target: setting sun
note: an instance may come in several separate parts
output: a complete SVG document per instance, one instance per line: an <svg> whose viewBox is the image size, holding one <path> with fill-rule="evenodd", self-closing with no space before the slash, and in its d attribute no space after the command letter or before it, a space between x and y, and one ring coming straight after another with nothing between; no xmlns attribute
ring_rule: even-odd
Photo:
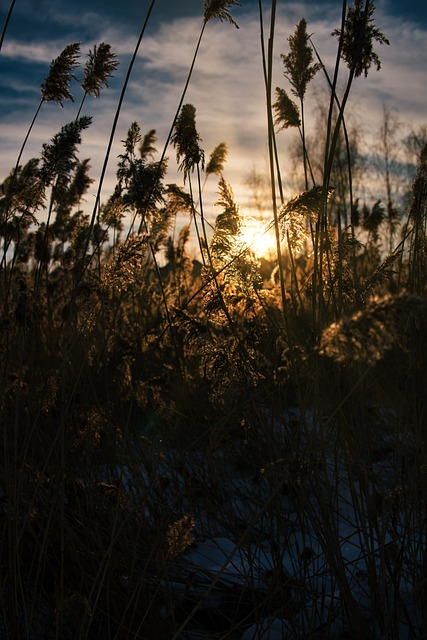
<svg viewBox="0 0 427 640"><path fill-rule="evenodd" d="M269 229L267 224L259 220L252 218L246 218L243 222L240 235L243 243L251 248L258 258L262 257L270 260L276 253L276 242L274 232L271 228Z"/></svg>

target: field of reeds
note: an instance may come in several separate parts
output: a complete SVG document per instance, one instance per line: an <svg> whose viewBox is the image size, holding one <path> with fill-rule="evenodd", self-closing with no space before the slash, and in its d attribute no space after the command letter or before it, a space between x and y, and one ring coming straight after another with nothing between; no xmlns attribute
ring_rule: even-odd
<svg viewBox="0 0 427 640"><path fill-rule="evenodd" d="M406 142L415 158L403 197L395 198L388 166L393 119L384 113L384 201L364 202L357 192L354 141L345 117L353 83L379 65L378 45L389 43L374 21L374 5L369 0L343 4L341 27L334 32L337 46L336 66L330 75L310 38L306 20L301 18L282 55L285 89L271 85L276 2L269 5L270 31L264 34L262 52L268 125L270 219L256 234L274 233L275 256L262 260L242 232L242 214L226 176L227 146L223 141L206 158L197 129L196 108L184 99L208 21L219 19L232 29L238 20L236 0L205 0L200 39L168 138L161 145L154 132L131 122L117 165L115 189L101 198L106 165L114 161L107 151L101 176L90 176L90 161L80 159L79 146L92 118L81 115L84 98L102 94L119 61L108 43L95 46L79 72L84 96L74 118L42 146L39 157L21 162L33 125L45 103L69 101L81 51L79 44L70 44L53 60L41 89L40 102L15 164L0 185L0 423L0 639L188 640L193 639L411 639L427 637L427 402L427 292L427 140L414 132ZM298 129L301 190L286 200L278 150L289 128ZM313 76L323 76L329 100L316 147L310 143L304 115ZM212 222L205 217L203 187L206 179L218 181L217 216ZM123 86L108 146L110 150L126 89L144 32L145 23ZM166 157L175 153L183 181L170 184ZM84 197L94 183L98 194L94 205ZM345 87L337 90L338 70L348 73ZM199 247L200 260L190 259L189 242ZM176 229L177 216L185 216L188 223Z"/></svg>

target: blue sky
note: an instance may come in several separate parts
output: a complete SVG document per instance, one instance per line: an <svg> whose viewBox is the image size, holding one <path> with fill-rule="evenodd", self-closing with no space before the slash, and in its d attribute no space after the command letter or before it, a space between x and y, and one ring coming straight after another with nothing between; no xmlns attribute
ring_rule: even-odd
<svg viewBox="0 0 427 640"><path fill-rule="evenodd" d="M14 165L22 141L40 98L39 88L52 61L68 43L82 42L82 64L88 50L96 43L109 41L121 64L101 98L86 102L85 113L93 116L93 126L83 135L82 156L91 158L94 193L124 76L150 2L146 0L55 0L16 0L0 57L0 181L6 176ZM260 53L258 0L241 0L241 6L231 10L241 29L215 20L208 24L185 101L193 103L197 110L197 124L207 158L216 144L224 140L228 143L229 157L224 176L232 184L238 201L245 205L245 179L251 170L265 171L267 165L265 96ZM178 104L201 27L203 16L203 0L157 0L140 49L120 118L103 193L105 200L113 183L116 159L128 127L137 120L144 131L155 128L158 136L158 150L162 147ZM380 72L372 70L367 79L359 77L352 90L348 114L357 124L367 144L375 140L384 105L396 111L408 130L427 123L426 101L427 13L421 1L376 0L376 24L392 42L390 47L376 45L383 65ZM333 70L337 42L329 33L340 24L342 0L291 2L277 0L274 84L289 90L279 55L287 52L287 39L302 16L306 18L309 30L328 69ZM24 160L39 155L42 143L50 139L62 125L74 119L81 94L80 86L73 84L75 103L65 104L63 110L52 104L44 105L25 152ZM308 119L317 102L327 100L323 79L319 73L308 91ZM286 154L294 139L294 132L284 132L278 138L284 163L283 172L286 181ZM217 185L214 180L207 185L206 205L212 209ZM169 149L171 181L180 179L175 170L173 149ZM0 23L2 27L9 2L0 4ZM265 26L268 30L269 3L264 0Z"/></svg>

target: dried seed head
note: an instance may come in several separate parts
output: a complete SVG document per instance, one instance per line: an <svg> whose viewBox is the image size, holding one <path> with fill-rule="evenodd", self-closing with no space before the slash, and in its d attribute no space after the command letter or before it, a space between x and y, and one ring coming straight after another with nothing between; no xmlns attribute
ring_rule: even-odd
<svg viewBox="0 0 427 640"><path fill-rule="evenodd" d="M55 102L62 106L62 100L69 100L73 101L73 97L69 90L69 86L71 79L76 77L72 74L72 70L78 66L77 62L80 52L80 43L74 43L67 46L56 59L52 61L47 77L41 86L41 92L42 100Z"/></svg>
<svg viewBox="0 0 427 640"><path fill-rule="evenodd" d="M102 87L108 87L108 80L119 64L114 53L113 53L109 44L103 43L94 46L93 51L89 50L88 59L84 68L84 79L82 83L82 88L87 94L99 97Z"/></svg>
<svg viewBox="0 0 427 640"><path fill-rule="evenodd" d="M381 62L378 55L373 51L373 41L376 40L379 44L391 44L381 31L374 26L373 20L373 16L375 9L374 3L370 0L354 0L354 8L348 6L343 32L339 29L335 29L331 34L342 40L342 57L350 69L354 71L354 76L357 77L363 74L366 77L373 62L376 66L378 71L381 67Z"/></svg>
<svg viewBox="0 0 427 640"><path fill-rule="evenodd" d="M217 18L222 21L226 21L233 25L237 28L239 28L237 24L232 17L229 11L229 8L236 5L240 6L240 3L236 0L205 0L204 5L204 15L205 23L214 18Z"/></svg>

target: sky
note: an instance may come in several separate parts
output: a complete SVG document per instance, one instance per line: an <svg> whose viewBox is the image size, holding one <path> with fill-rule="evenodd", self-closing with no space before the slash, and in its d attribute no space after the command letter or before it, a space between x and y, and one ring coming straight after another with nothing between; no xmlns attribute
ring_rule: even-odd
<svg viewBox="0 0 427 640"><path fill-rule="evenodd" d="M0 54L0 182L4 179L13 167L29 125L40 100L40 86L47 74L51 61L71 42L81 42L82 64L94 43L109 42L121 63L99 99L90 98L85 104L84 113L93 117L93 124L83 135L81 158L90 158L94 182L86 199L88 208L94 200L101 169L124 78L150 4L148 0L16 0ZM230 10L240 29L215 19L207 24L185 101L196 106L196 123L207 159L217 143L227 141L228 159L223 175L232 186L238 203L249 206L247 177L251 171L267 172L266 104L261 61L259 0L242 0ZM130 124L137 120L143 132L155 129L158 137L157 148L161 151L177 109L203 21L203 0L157 0L154 4L132 73L120 115L101 196L104 202L112 189L118 155ZM358 78L354 83L347 112L364 134L364 139L373 141L380 125L384 106L395 111L408 131L427 124L426 100L427 12L421 0L376 0L375 23L392 44L375 46L383 64L380 72L372 69L367 78ZM288 52L288 37L303 16L307 21L308 29L327 69L331 74L335 61L337 40L329 34L341 23L342 0L291 2L278 0L274 41L274 85L289 89L279 54ZM23 154L23 161L39 156L42 146L66 123L74 119L82 94L81 88L75 82L71 87L75 103L65 103L62 109L54 104L44 104ZM324 76L319 73L309 87L307 94L308 124L318 101L327 102ZM283 161L282 176L291 196L292 190L286 150L295 144L296 131L278 133L278 144ZM205 208L213 217L217 186L215 177L209 177L205 194ZM170 182L183 182L176 171L175 152L169 147ZM271 2L263 0L264 30L268 38ZM3 26L9 6L8 0L0 2L0 30ZM343 65L339 87L344 85L347 70Z"/></svg>

